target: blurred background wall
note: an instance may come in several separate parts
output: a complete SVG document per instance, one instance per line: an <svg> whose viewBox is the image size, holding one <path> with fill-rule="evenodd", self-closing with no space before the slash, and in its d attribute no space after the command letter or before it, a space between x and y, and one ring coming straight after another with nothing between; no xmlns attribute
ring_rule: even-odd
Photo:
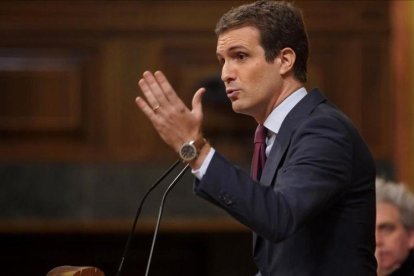
<svg viewBox="0 0 414 276"><path fill-rule="evenodd" d="M147 120L136 107L134 100L139 93L136 83L144 70L163 70L188 105L197 87L204 86L209 90L204 99L206 135L213 145L241 167L249 168L251 140L255 124L252 119L233 114L223 91L215 54L216 37L213 32L216 21L228 9L243 2L235 1L1 1L0 6L0 242L0 258L4 263L2 275L43 275L53 267L66 264L98 266L110 275L115 272L140 198L161 172L177 159L176 154L163 144ZM410 1L297 1L297 5L303 9L311 44L308 90L317 86L353 120L370 147L377 163L378 174L414 186L412 138L414 134L413 83L414 4ZM152 265L153 275L252 275L255 270L251 260L251 232L223 212L193 195L191 174L187 173L168 198ZM143 211L125 268L125 275L140 275L144 273L156 215L163 188L159 188L150 198Z"/></svg>

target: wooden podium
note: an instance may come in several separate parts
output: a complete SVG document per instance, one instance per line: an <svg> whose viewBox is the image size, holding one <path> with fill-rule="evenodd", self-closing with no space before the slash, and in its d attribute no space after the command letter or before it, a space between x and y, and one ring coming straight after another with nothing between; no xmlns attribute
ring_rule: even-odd
<svg viewBox="0 0 414 276"><path fill-rule="evenodd" d="M62 266L54 268L48 272L46 276L105 276L103 272L97 268L93 267L67 266Z"/></svg>

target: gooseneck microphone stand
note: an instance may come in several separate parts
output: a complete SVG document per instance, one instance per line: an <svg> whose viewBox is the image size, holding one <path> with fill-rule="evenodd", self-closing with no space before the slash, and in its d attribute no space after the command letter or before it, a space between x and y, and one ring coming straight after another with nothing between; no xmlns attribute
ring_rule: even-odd
<svg viewBox="0 0 414 276"><path fill-rule="evenodd" d="M149 256L148 260L147 265L145 276L148 276L154 248L155 243L159 228L159 226L161 219L165 202L165 200L168 194L172 189L185 172L189 167L188 163L180 172L167 188L163 195L159 209L157 221L156 226L153 237L153 239Z"/></svg>
<svg viewBox="0 0 414 276"><path fill-rule="evenodd" d="M133 224L127 240L119 266L117 271L116 276L120 276L123 268L123 265L126 259L127 254L129 250L130 246L136 227L143 205L145 201L148 196L164 179L180 162L180 160L177 160L174 164L169 167L159 178L147 191L141 200L141 201L137 210ZM173 187L175 184L184 172L188 167L188 165L187 165L174 180L167 189L168 192L169 191L172 184ZM152 253L153 245L152 246L151 251L151 255ZM164 193L163 202L164 200L165 195ZM154 244L155 240L153 240L153 244ZM159 221L157 224L158 229L158 225ZM148 271L148 266L147 269Z"/></svg>

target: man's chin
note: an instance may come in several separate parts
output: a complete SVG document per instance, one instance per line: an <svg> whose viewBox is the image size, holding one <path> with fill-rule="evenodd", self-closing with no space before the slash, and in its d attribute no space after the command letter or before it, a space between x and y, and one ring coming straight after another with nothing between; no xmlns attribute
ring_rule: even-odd
<svg viewBox="0 0 414 276"><path fill-rule="evenodd" d="M378 275L376 276L384 276L389 275L400 267L399 263L398 265L390 265L386 266L378 267Z"/></svg>
<svg viewBox="0 0 414 276"><path fill-rule="evenodd" d="M232 110L236 113L240 114L244 114L242 111L242 110L238 105L233 103L232 106Z"/></svg>
<svg viewBox="0 0 414 276"><path fill-rule="evenodd" d="M240 100L236 100L232 102L232 110L236 113L240 114L249 115L245 107L243 107L239 101Z"/></svg>

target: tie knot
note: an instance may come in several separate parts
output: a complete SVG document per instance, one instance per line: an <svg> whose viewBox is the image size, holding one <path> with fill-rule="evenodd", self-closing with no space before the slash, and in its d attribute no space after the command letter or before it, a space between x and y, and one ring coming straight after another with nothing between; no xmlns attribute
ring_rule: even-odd
<svg viewBox="0 0 414 276"><path fill-rule="evenodd" d="M254 140L254 143L264 143L266 142L267 130L262 124L259 124L256 129Z"/></svg>

